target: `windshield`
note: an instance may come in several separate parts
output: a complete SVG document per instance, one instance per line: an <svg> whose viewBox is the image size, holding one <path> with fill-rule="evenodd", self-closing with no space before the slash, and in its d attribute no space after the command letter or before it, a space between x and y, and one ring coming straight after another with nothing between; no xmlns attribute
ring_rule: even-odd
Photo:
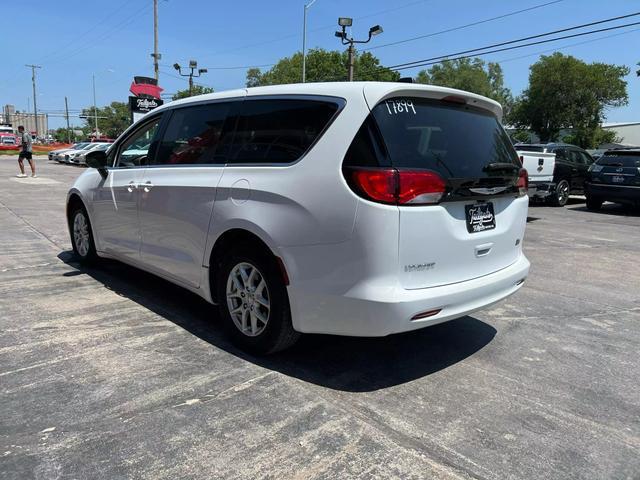
<svg viewBox="0 0 640 480"><path fill-rule="evenodd" d="M445 178L480 178L502 174L516 175L520 166L518 157L507 134L493 114L476 108L417 98L395 98L378 104L372 111L390 158L391 165L396 168L419 169L427 169L435 171Z"/></svg>
<svg viewBox="0 0 640 480"><path fill-rule="evenodd" d="M598 159L596 163L602 166L630 167L640 167L640 152L630 152L628 153L622 153L606 154Z"/></svg>

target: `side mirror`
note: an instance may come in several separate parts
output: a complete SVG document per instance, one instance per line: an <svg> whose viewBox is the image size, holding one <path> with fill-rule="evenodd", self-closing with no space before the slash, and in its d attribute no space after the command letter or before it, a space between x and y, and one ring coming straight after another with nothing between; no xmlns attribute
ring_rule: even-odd
<svg viewBox="0 0 640 480"><path fill-rule="evenodd" d="M86 154L86 163L88 167L97 169L102 177L106 179L108 174L107 168L107 156L105 151L93 151Z"/></svg>

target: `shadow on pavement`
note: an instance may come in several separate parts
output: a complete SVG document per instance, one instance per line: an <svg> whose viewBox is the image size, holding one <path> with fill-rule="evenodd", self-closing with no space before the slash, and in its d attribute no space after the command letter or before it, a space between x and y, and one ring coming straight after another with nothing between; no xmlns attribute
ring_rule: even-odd
<svg viewBox="0 0 640 480"><path fill-rule="evenodd" d="M294 347L286 351L268 357L256 357L239 350L228 341L218 317L217 309L196 295L155 276L116 261L104 260L94 267L85 267L76 262L72 251L64 251L57 257L77 270L64 273L66 277L87 274L110 290L143 306L209 343L250 362L311 383L337 390L356 392L372 391L408 382L435 373L467 358L491 342L497 332L493 327L472 317L466 317L417 331L380 338L361 338L324 335L304 335Z"/></svg>
<svg viewBox="0 0 640 480"><path fill-rule="evenodd" d="M571 208L572 211L587 212L596 214L609 215L631 217L640 217L640 208L627 205L605 202L599 210L590 210L583 206L576 208Z"/></svg>

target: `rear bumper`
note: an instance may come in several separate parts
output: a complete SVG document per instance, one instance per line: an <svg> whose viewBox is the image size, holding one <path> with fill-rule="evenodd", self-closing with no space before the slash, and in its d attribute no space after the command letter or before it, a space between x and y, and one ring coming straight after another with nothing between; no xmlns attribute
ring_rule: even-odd
<svg viewBox="0 0 640 480"><path fill-rule="evenodd" d="M529 182L528 196L538 198L545 198L556 193L556 182Z"/></svg>
<svg viewBox="0 0 640 480"><path fill-rule="evenodd" d="M585 182L585 194L589 196L597 197L607 201L640 205L640 186L627 186L619 185L597 184L589 182Z"/></svg>
<svg viewBox="0 0 640 480"><path fill-rule="evenodd" d="M488 275L468 281L437 287L409 290L396 286L369 288L364 284L343 295L323 295L317 292L310 293L298 290L293 286L288 288L294 328L301 332L331 334L354 336L381 336L414 330L462 317L499 301L516 292L522 285L529 272L530 264L523 254L515 263L503 269ZM435 309L442 309L438 314L421 320L410 320L417 314Z"/></svg>

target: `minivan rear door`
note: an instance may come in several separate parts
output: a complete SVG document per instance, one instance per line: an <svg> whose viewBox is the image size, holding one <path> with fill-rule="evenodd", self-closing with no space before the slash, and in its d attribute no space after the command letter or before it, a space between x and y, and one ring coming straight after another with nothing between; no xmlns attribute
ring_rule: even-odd
<svg viewBox="0 0 640 480"><path fill-rule="evenodd" d="M415 289L443 285L481 277L509 266L519 259L526 220L528 201L516 187L521 166L516 152L494 113L486 109L466 104L464 98L437 100L409 96L387 98L371 110L381 135L392 167L399 170L429 170L437 173L447 182L447 192L440 204L421 206L400 205L399 252L399 277L404 288Z"/></svg>

